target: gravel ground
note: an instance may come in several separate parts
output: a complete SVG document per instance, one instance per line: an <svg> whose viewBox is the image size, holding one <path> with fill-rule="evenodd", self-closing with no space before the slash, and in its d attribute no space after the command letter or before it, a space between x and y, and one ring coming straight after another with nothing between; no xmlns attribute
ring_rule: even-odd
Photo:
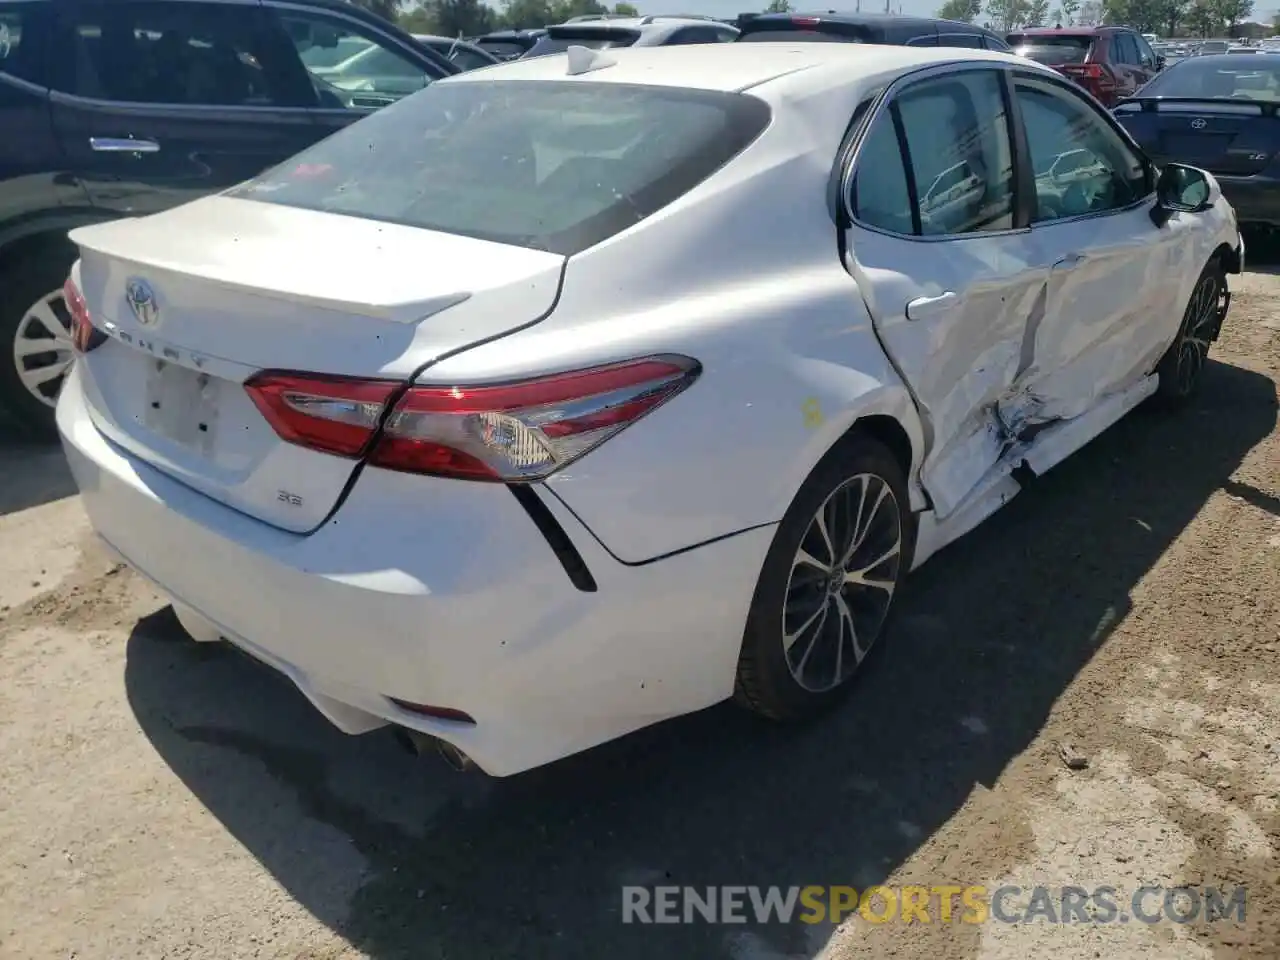
<svg viewBox="0 0 1280 960"><path fill-rule="evenodd" d="M1188 960L1280 957L1280 460L1276 384L1280 371L1280 280L1264 266L1235 281L1236 299L1197 406L1172 418L1139 411L1036 484L976 533L930 562L910 584L907 616L848 707L809 730L775 730L726 706L670 723L525 776L497 782L407 757L385 733L350 739L328 727L287 683L229 649L184 643L158 595L95 548L57 450L0 443L0 957L11 958L537 958L790 958L1028 959ZM625 926L619 922L622 883L689 884L1108 884L1128 892L1148 882L1248 888L1246 921L1104 925L914 924ZM1069 770L1058 753L1065 741L1088 759L1087 769Z"/></svg>

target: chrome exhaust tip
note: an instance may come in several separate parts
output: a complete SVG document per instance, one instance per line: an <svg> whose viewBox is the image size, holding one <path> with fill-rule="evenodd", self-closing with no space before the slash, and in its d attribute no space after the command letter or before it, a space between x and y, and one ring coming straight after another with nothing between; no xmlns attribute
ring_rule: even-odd
<svg viewBox="0 0 1280 960"><path fill-rule="evenodd" d="M437 740L437 751L441 757L451 768L458 772L465 772L471 769L474 765L473 761L462 751L456 747L442 740Z"/></svg>
<svg viewBox="0 0 1280 960"><path fill-rule="evenodd" d="M462 751L451 744L430 735L404 727L396 727L394 733L397 741L408 753L420 758L435 752L452 769L461 773L474 768L474 762Z"/></svg>

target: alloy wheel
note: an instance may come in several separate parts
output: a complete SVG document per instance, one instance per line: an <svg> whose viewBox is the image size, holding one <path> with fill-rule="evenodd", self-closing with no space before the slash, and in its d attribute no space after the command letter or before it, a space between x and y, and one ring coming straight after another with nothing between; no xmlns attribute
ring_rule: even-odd
<svg viewBox="0 0 1280 960"><path fill-rule="evenodd" d="M74 359L70 317L62 290L58 290L43 297L31 306L19 321L13 343L13 355L19 380L29 393L40 402L49 407L55 406L62 383Z"/></svg>
<svg viewBox="0 0 1280 960"><path fill-rule="evenodd" d="M892 602L902 561L903 523L901 508L888 482L874 473L861 473L849 478L827 497L806 529L789 575L782 619L783 646L788 667L794 680L807 691L820 694L840 686L856 671L880 633Z"/></svg>
<svg viewBox="0 0 1280 960"><path fill-rule="evenodd" d="M1217 274L1210 272L1202 276L1193 292L1188 308L1188 316L1178 347L1176 379L1179 394L1186 394L1190 392L1206 361L1210 343L1209 337L1219 313L1221 293L1220 279Z"/></svg>

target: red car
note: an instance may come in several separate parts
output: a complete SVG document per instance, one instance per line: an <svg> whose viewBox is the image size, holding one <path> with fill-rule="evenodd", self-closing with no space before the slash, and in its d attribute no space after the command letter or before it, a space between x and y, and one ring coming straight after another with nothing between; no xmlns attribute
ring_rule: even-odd
<svg viewBox="0 0 1280 960"><path fill-rule="evenodd" d="M1006 39L1015 53L1052 67L1078 83L1105 105L1110 106L1119 100L1132 95L1156 75L1163 66L1163 61L1140 34L1130 28L1101 26L1086 28L1030 28L1009 34Z"/></svg>

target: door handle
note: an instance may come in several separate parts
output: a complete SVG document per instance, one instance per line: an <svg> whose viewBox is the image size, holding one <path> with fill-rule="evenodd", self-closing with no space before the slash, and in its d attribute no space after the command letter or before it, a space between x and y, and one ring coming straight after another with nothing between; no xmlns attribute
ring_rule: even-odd
<svg viewBox="0 0 1280 960"><path fill-rule="evenodd" d="M908 320L920 320L938 316L953 308L960 300L956 293L948 291L937 296L929 297L922 297L911 300L906 307L906 316Z"/></svg>
<svg viewBox="0 0 1280 960"><path fill-rule="evenodd" d="M1074 267L1085 261L1086 257L1082 254L1073 252L1056 261L1053 265L1053 269L1069 269Z"/></svg>
<svg viewBox="0 0 1280 960"><path fill-rule="evenodd" d="M156 141L127 138L114 138L90 137L89 142L91 149L96 152L115 153L141 153L152 154L160 151L160 146Z"/></svg>

